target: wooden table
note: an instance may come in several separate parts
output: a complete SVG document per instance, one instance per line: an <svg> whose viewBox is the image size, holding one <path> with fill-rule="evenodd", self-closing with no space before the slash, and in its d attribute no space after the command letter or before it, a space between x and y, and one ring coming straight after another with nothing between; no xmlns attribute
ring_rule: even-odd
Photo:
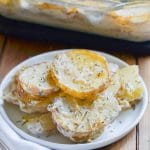
<svg viewBox="0 0 150 150"><path fill-rule="evenodd" d="M44 42L40 42L32 41L21 39L6 37L2 35L0 35L0 80L3 80L2 79L7 72L16 65L22 61L28 58L43 52L55 50L57 49L72 48L72 46L66 45L61 45L57 43ZM103 150L150 150L150 103L144 116L138 125L125 137L119 141L105 148L100 149ZM150 56L136 56L129 54L124 54L123 50L118 53L112 53L115 55L119 57L125 61L130 64L138 64L140 68L140 72L146 83L149 89L150 85ZM149 91L150 93L150 88Z"/></svg>

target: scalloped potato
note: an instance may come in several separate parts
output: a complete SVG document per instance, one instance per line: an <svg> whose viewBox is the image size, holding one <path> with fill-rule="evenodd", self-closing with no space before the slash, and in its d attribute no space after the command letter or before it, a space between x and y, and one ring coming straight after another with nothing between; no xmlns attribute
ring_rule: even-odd
<svg viewBox="0 0 150 150"><path fill-rule="evenodd" d="M89 142L95 139L103 133L106 126L110 124L123 110L131 108L134 105L142 98L144 90L138 69L138 66L134 65L121 68L116 64L107 61L104 57L93 51L83 50L72 50L64 52L61 52L55 56L51 62L45 62L24 68L18 71L12 81L5 90L3 97L5 100L19 106L20 110L28 114L22 119L25 121L26 127L31 134L38 135L49 135L56 129L63 135L76 143Z"/></svg>
<svg viewBox="0 0 150 150"><path fill-rule="evenodd" d="M106 89L106 88L109 84L110 80L110 75L108 67L108 64L105 58L95 52L84 50L80 49L82 50L73 50L62 53L56 56L52 64L52 67L50 71L50 78L52 77L58 87L66 93L77 98L83 99L86 98L90 99L89 98L93 97L96 93L101 92Z"/></svg>

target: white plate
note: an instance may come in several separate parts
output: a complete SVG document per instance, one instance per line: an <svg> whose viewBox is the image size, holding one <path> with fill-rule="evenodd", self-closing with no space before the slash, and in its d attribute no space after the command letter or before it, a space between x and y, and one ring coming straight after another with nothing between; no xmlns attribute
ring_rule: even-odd
<svg viewBox="0 0 150 150"><path fill-rule="evenodd" d="M79 144L75 144L71 142L71 141L59 134L54 135L47 137L38 137L38 138L32 135L30 135L24 127L25 126L21 126L18 120L21 120L22 115L24 115L16 106L9 104L5 103L5 102L1 104L0 109L1 113L3 117L12 128L20 135L24 138L31 141L38 143L42 145L53 149L66 150L85 150L99 148L105 146L114 142L120 139L132 130L138 123L142 117L145 111L146 107L148 103L148 98L147 89L142 79L141 78L144 88L144 96L142 100L140 102L135 108L136 109L131 109L123 112L118 116L114 122L107 127L102 135L91 143ZM31 58L23 62L11 70L6 76L2 82L0 88L0 95L1 97L4 88L10 83L12 78L17 71L24 66L28 66L34 64L45 61L52 61L55 55L64 51L56 51L54 52L50 52L39 55ZM121 60L113 56L100 52L98 53L102 54L109 62L115 63L119 65L119 67L127 66L127 64Z"/></svg>

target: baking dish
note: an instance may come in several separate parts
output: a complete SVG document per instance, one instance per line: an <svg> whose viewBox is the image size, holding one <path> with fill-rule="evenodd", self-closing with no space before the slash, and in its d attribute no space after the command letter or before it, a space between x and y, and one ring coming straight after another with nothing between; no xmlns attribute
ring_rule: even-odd
<svg viewBox="0 0 150 150"><path fill-rule="evenodd" d="M150 1L146 0L141 1L133 0L123 2L118 0L58 0L0 0L0 14L5 17L32 22L45 25L74 30L91 33L99 35L132 41L140 42L149 41L150 39Z"/></svg>

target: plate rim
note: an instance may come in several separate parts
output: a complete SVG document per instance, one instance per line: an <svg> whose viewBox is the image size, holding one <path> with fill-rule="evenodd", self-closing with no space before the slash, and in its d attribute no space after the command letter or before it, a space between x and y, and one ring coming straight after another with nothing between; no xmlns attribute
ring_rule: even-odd
<svg viewBox="0 0 150 150"><path fill-rule="evenodd" d="M0 110L1 114L4 119L10 126L13 130L23 138L26 139L30 138L30 140L44 146L48 146L49 148L53 148L62 149L62 148L67 150L72 149L84 149L101 148L108 145L113 143L124 137L126 135L137 125L143 116L148 104L148 90L144 81L141 76L141 80L144 88L145 99L142 100L144 101L141 109L139 115L133 123L133 124L128 127L125 131L120 134L118 134L115 136L113 136L113 139L111 138L107 140L103 140L103 142L100 141L100 140L89 143L77 144L64 144L56 143L48 141L34 137L33 136L26 133L15 125L9 118L3 107L3 101L1 98ZM73 49L61 49L63 50L58 50L46 52L29 58L21 62L10 70L5 76L2 81L0 85L0 95L1 95L3 91L2 90L3 85L6 81L9 77L10 79L11 74L21 66L25 65L28 61L35 59L38 59L38 57L43 57L46 55L52 55L56 53L63 52ZM92 50L90 51L94 51L107 57L110 57L116 61L118 61L125 66L128 66L128 64L122 60L117 57L107 53L99 51ZM44 142L46 144L43 144L43 140Z"/></svg>

